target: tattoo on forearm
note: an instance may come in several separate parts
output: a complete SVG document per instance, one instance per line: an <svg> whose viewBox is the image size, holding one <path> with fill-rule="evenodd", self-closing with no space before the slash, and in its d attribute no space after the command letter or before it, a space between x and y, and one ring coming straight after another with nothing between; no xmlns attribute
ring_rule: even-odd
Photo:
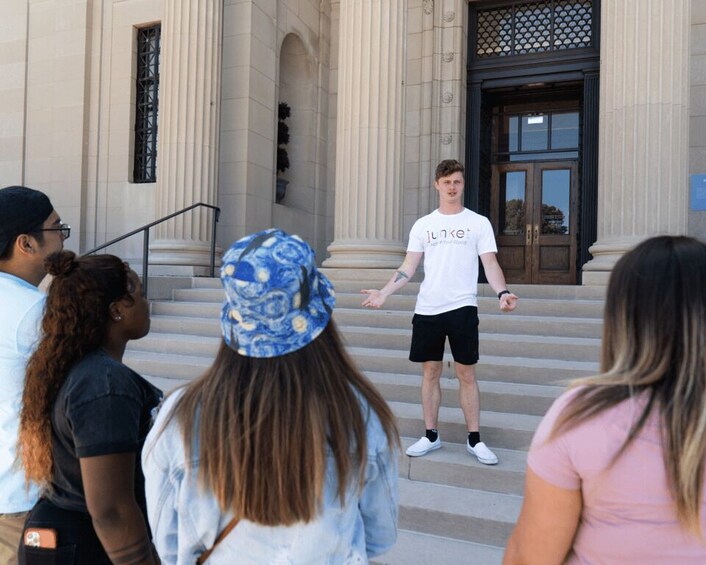
<svg viewBox="0 0 706 565"><path fill-rule="evenodd" d="M398 282L403 279L409 279L409 276L405 273L402 271L397 271L396 274L396 276L394 280L395 283Z"/></svg>
<svg viewBox="0 0 706 565"><path fill-rule="evenodd" d="M148 539L144 538L136 542L125 547L106 551L113 564L118 565L130 565L148 562L152 561L152 544Z"/></svg>

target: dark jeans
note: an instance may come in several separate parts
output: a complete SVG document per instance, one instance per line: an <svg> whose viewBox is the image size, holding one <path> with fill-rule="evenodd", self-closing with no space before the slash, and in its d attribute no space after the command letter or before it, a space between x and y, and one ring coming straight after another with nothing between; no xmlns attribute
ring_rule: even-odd
<svg viewBox="0 0 706 565"><path fill-rule="evenodd" d="M102 546L94 530L91 519L89 514L61 509L45 499L40 499L30 512L24 527L33 527L54 528L57 532L57 549L46 549L27 547L21 541L18 555L20 565L110 565L111 563Z"/></svg>

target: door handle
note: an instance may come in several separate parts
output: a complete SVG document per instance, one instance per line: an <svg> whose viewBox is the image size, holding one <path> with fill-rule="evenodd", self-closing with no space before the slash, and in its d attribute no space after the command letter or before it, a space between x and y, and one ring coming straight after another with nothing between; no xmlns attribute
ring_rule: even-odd
<svg viewBox="0 0 706 565"><path fill-rule="evenodd" d="M539 225L537 224L535 224L534 229L534 243L536 244L538 243L539 235Z"/></svg>
<svg viewBox="0 0 706 565"><path fill-rule="evenodd" d="M526 224L526 245L530 245L532 241L532 225L530 224Z"/></svg>

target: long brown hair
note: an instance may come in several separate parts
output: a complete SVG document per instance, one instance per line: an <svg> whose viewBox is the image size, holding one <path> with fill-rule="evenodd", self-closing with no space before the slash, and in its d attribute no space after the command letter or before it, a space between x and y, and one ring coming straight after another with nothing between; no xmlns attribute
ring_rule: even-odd
<svg viewBox="0 0 706 565"><path fill-rule="evenodd" d="M53 469L51 434L51 408L72 364L98 348L104 343L109 322L109 305L122 298L129 298L132 285L128 276L129 268L120 258L110 255L102 255L78 257L71 251L62 251L49 255L45 262L47 272L54 276L48 292L38 347L28 362L22 399L18 448L27 479L48 488Z"/></svg>
<svg viewBox="0 0 706 565"><path fill-rule="evenodd" d="M620 259L613 270L607 290L600 375L575 381L574 386L583 386L560 416L552 433L553 437L641 392L647 393L647 403L642 413L630 430L618 457L637 436L653 410L659 410L663 433L663 455L670 489L675 501L678 519L685 528L702 537L700 515L703 496L706 443L706 245L693 238L662 236L646 240Z"/></svg>
<svg viewBox="0 0 706 565"><path fill-rule="evenodd" d="M361 486L364 478L367 451L366 420L374 416L363 411L361 397L381 423L390 445L399 445L399 438L393 414L377 390L356 368L344 350L334 322L330 321L320 336L303 348L283 356L271 358L254 358L242 356L222 342L214 363L201 377L187 386L170 416L178 422L182 430L187 462L197 455L200 461L199 482L213 493L223 511L232 510L238 517L266 525L287 525L315 518L322 502L328 449L335 460L338 482L338 497L344 504L346 491L355 475ZM198 439L198 454L193 453L194 439ZM197 425L198 437L194 437Z"/></svg>

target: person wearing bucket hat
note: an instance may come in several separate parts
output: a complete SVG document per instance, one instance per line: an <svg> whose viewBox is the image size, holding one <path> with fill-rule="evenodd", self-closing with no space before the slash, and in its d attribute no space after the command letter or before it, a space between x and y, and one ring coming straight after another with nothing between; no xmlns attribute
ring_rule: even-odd
<svg viewBox="0 0 706 565"><path fill-rule="evenodd" d="M316 338L328 324L335 304L335 293L330 281L315 268L313 249L297 236L290 236L280 230L268 230L239 240L225 253L221 270L221 278L226 294L221 319L223 335L227 344L244 356L263 358L279 356L301 349Z"/></svg>
<svg viewBox="0 0 706 565"><path fill-rule="evenodd" d="M0 564L14 564L26 514L37 500L37 489L31 486L26 490L22 471L15 464L20 402L26 364L37 340L44 303L44 293L37 288L45 275L44 259L51 253L62 249L70 228L62 224L48 197L40 191L21 186L10 186L0 189L0 310L2 317L0 329L0 428L3 432L0 436Z"/></svg>
<svg viewBox="0 0 706 565"><path fill-rule="evenodd" d="M392 412L375 388L356 368L345 351L332 317L335 301L333 285L316 267L314 252L304 240L278 229L269 229L238 239L222 257L221 279L226 294L221 314L222 342L214 362L200 378L172 394L163 405L143 450L148 515L161 563L192 563L209 555L208 565L281 562L296 563L362 563L390 548L396 539L398 434Z"/></svg>

